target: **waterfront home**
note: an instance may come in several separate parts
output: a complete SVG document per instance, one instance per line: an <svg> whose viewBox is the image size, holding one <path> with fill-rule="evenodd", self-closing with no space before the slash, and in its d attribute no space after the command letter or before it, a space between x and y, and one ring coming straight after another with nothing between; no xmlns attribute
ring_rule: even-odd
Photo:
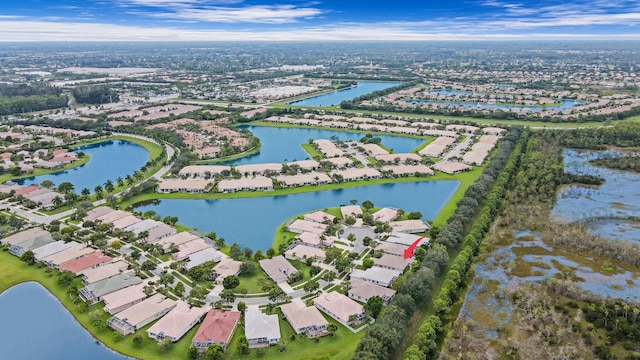
<svg viewBox="0 0 640 360"><path fill-rule="evenodd" d="M429 238L424 236L417 235L399 232L392 232L385 240L386 242L398 244L406 246L411 246L415 242L419 240L418 245L425 244L429 242Z"/></svg>
<svg viewBox="0 0 640 360"><path fill-rule="evenodd" d="M304 214L303 218L304 220L319 223L324 223L327 221L333 222L335 218L336 217L332 215L322 211L315 211L315 212Z"/></svg>
<svg viewBox="0 0 640 360"><path fill-rule="evenodd" d="M186 243L200 238L201 237L191 232L184 231L184 232L177 233L163 238L156 242L155 245L160 245L165 253L170 249L172 243L177 246Z"/></svg>
<svg viewBox="0 0 640 360"><path fill-rule="evenodd" d="M343 220L350 216L356 217L360 217L363 215L363 211L359 205L348 205L344 206L341 206L340 209L342 216Z"/></svg>
<svg viewBox="0 0 640 360"><path fill-rule="evenodd" d="M216 165L191 165L183 168L178 172L181 177L189 176L187 177L214 177L224 172L228 172L231 170L231 166Z"/></svg>
<svg viewBox="0 0 640 360"><path fill-rule="evenodd" d="M428 231L430 228L429 224L421 220L417 219L409 219L411 220L393 221L388 224L393 228L393 232L412 233L420 233Z"/></svg>
<svg viewBox="0 0 640 360"><path fill-rule="evenodd" d="M34 254L36 261L40 261L44 258L57 253L65 250L73 246L78 243L73 242L55 241L57 242L50 243L32 250Z"/></svg>
<svg viewBox="0 0 640 360"><path fill-rule="evenodd" d="M379 296L382 300L386 306L396 293L395 290L372 283L354 278L350 279L350 286L347 295L351 298L360 302L365 303L373 296Z"/></svg>
<svg viewBox="0 0 640 360"><path fill-rule="evenodd" d="M128 212L127 212L120 210L115 210L110 212L109 212L96 218L95 221L96 222L105 224L110 223L110 224L117 220L132 215Z"/></svg>
<svg viewBox="0 0 640 360"><path fill-rule="evenodd" d="M108 327L118 332L124 336L131 334L141 328L166 314L177 305L176 301L172 300L161 294L157 294L118 313L107 320Z"/></svg>
<svg viewBox="0 0 640 360"><path fill-rule="evenodd" d="M321 139L313 140L313 144L317 147L318 151L328 158L344 156L344 151L337 147L334 143L329 140Z"/></svg>
<svg viewBox="0 0 640 360"><path fill-rule="evenodd" d="M385 287L389 287L401 274L403 272L396 270L388 269L380 267L375 266L365 270L356 269L351 272L350 277L352 279L356 279L369 282L378 285Z"/></svg>
<svg viewBox="0 0 640 360"><path fill-rule="evenodd" d="M193 253L188 256L188 262L184 266L185 269L188 270L194 267L211 261L216 262L220 262L222 259L222 254L218 251L210 247L208 247L200 251Z"/></svg>
<svg viewBox="0 0 640 360"><path fill-rule="evenodd" d="M230 193L238 191L247 191L251 190L266 191L272 191L274 188L272 179L265 177L256 177L254 178L226 179L219 181L217 187L219 192Z"/></svg>
<svg viewBox="0 0 640 360"><path fill-rule="evenodd" d="M335 291L332 291L321 295L313 300L315 307L324 312L345 326L356 325L362 322L366 318L363 306L346 296Z"/></svg>
<svg viewBox="0 0 640 360"><path fill-rule="evenodd" d="M353 165L353 160L347 157L332 157L330 158L322 159L321 162L326 162L330 163L333 167L340 168L344 168L349 167Z"/></svg>
<svg viewBox="0 0 640 360"><path fill-rule="evenodd" d="M143 220L133 215L129 215L112 222L113 226L113 229L117 229L122 230L130 226L138 223L142 221Z"/></svg>
<svg viewBox="0 0 640 360"><path fill-rule="evenodd" d="M172 226L166 224L162 222L150 219L149 219L136 223L124 229L127 231L131 231L137 236L138 236L145 231L147 231L147 237L143 240L147 243L154 243L158 241L163 238L176 234L177 230Z"/></svg>
<svg viewBox="0 0 640 360"><path fill-rule="evenodd" d="M428 166L420 164L414 165L406 165L402 164L400 165L395 165L383 166L380 170L384 173L392 175L393 177L410 176L419 176L434 175L434 171Z"/></svg>
<svg viewBox="0 0 640 360"><path fill-rule="evenodd" d="M242 262L231 259L232 258L223 257L221 261L214 267L212 275L216 284L222 284L224 279L228 276L232 275L237 276L240 272L240 267Z"/></svg>
<svg viewBox="0 0 640 360"><path fill-rule="evenodd" d="M47 266L56 268L65 263L82 257L93 253L98 251L92 248L88 247L83 244L79 244L65 250L49 256L42 259L47 265Z"/></svg>
<svg viewBox="0 0 640 360"><path fill-rule="evenodd" d="M377 250L381 250L384 254L387 254L400 257L404 257L404 252L408 247L409 246L394 243L387 241L382 241L377 245L375 249Z"/></svg>
<svg viewBox="0 0 640 360"><path fill-rule="evenodd" d="M302 160L298 161L293 161L286 164L291 168L298 168L302 170L311 171L316 170L320 168L320 165L318 161L314 160Z"/></svg>
<svg viewBox="0 0 640 360"><path fill-rule="evenodd" d="M44 235L33 238L27 240L10 246L9 248L9 252L14 255L19 257L23 255L25 252L36 249L39 247L44 246L48 244L54 243L56 240L50 235Z"/></svg>
<svg viewBox="0 0 640 360"><path fill-rule="evenodd" d="M135 285L129 286L102 296L105 305L104 310L112 315L120 312L142 301L148 297L144 291L145 283L140 283Z"/></svg>
<svg viewBox="0 0 640 360"><path fill-rule="evenodd" d="M434 164L434 169L449 174L455 174L463 172L471 169L471 166L459 162L451 161L446 162L442 162Z"/></svg>
<svg viewBox="0 0 640 360"><path fill-rule="evenodd" d="M430 143L425 147L419 151L419 154L425 156L436 158L443 154L456 140L455 138L447 137L439 137Z"/></svg>
<svg viewBox="0 0 640 360"><path fill-rule="evenodd" d="M210 181L203 179L164 179L158 184L157 191L160 193L182 192L193 193L204 193L209 185Z"/></svg>
<svg viewBox="0 0 640 360"><path fill-rule="evenodd" d="M374 222L375 221L386 222L390 222L398 217L398 210L393 208L385 207L377 211L372 214Z"/></svg>
<svg viewBox="0 0 640 360"><path fill-rule="evenodd" d="M111 262L112 258L101 251L97 251L93 253L88 255L65 263L59 266L59 270L63 271L66 270L78 275L82 273L101 266L103 264ZM125 265L126 270L126 263L122 262L119 266Z"/></svg>
<svg viewBox="0 0 640 360"><path fill-rule="evenodd" d="M160 341L167 338L174 342L178 341L182 337L197 324L200 320L212 307L206 305L202 307L193 307L183 301L178 301L176 306L168 313L149 328L147 330L148 336L156 341Z"/></svg>
<svg viewBox="0 0 640 360"><path fill-rule="evenodd" d="M312 338L324 335L328 333L327 330L328 322L316 307L308 307L303 304L302 301L293 301L293 302L281 305L280 308L285 318L289 323L297 334L305 333L308 338Z"/></svg>
<svg viewBox="0 0 640 360"><path fill-rule="evenodd" d="M102 300L102 296L127 287L141 283L142 281L139 277L135 276L135 272L126 272L88 285L79 291L79 296L84 300L90 303L98 302Z"/></svg>
<svg viewBox="0 0 640 360"><path fill-rule="evenodd" d="M20 232L4 238L0 239L0 243L7 245L15 245L28 240L36 238L42 236L50 236L49 232L41 228L37 227Z"/></svg>
<svg viewBox="0 0 640 360"><path fill-rule="evenodd" d="M251 164L239 165L234 168L237 172L246 176L255 175L265 176L269 172L273 172L278 173L282 172L283 165L278 163L263 163L259 164Z"/></svg>
<svg viewBox="0 0 640 360"><path fill-rule="evenodd" d="M396 153L392 154L384 154L373 156L378 161L386 163L400 163L400 162L404 163L408 161L416 162L420 162L422 159L420 155L412 153Z"/></svg>
<svg viewBox="0 0 640 360"><path fill-rule="evenodd" d="M97 219L102 216L115 211L115 210L107 206L100 206L102 207L97 207L88 211L83 219L83 221L93 221Z"/></svg>
<svg viewBox="0 0 640 360"><path fill-rule="evenodd" d="M341 176L344 181L369 180L367 179L377 179L382 177L381 173L377 170L372 168L349 168L351 169L340 170L332 173L333 176Z"/></svg>
<svg viewBox="0 0 640 360"><path fill-rule="evenodd" d="M378 145L376 144L368 143L370 144L361 144L360 147L362 147L367 154L371 156L377 156L387 154L389 154L389 152Z"/></svg>
<svg viewBox="0 0 640 360"><path fill-rule="evenodd" d="M196 253L205 249L210 248L210 245L203 240L199 238L182 244L178 245L178 252L172 254L172 258L176 261L181 261L186 259L192 254Z"/></svg>
<svg viewBox="0 0 640 360"><path fill-rule="evenodd" d="M248 342L250 348L257 348L268 347L277 344L280 340L280 331L278 317L276 314L270 315L266 315L259 310L254 308L250 308L245 313L245 336Z"/></svg>
<svg viewBox="0 0 640 360"><path fill-rule="evenodd" d="M121 260L114 262L110 263L100 266L92 268L83 272L82 277L82 281L84 285L88 285L111 277L118 275L128 269L129 265L126 261Z"/></svg>
<svg viewBox="0 0 640 360"><path fill-rule="evenodd" d="M270 259L264 259L259 261L260 266L265 272L274 282L278 283L287 281L291 275L298 270L286 260L281 254Z"/></svg>
<svg viewBox="0 0 640 360"><path fill-rule="evenodd" d="M308 232L313 233L318 235L322 235L327 230L328 226L325 224L304 220L299 219L295 219L286 225L285 229L290 232L292 232L300 234L304 232Z"/></svg>
<svg viewBox="0 0 640 360"><path fill-rule="evenodd" d="M295 245L295 246L285 251L285 258L293 260L305 261L308 257L318 261L324 261L326 258L326 254L324 250L317 248L304 245Z"/></svg>
<svg viewBox="0 0 640 360"><path fill-rule="evenodd" d="M379 258L374 258L374 268L375 266L387 269L396 270L404 273L405 268L410 265L413 261L411 258L407 259L406 258L388 254L384 254Z"/></svg>
<svg viewBox="0 0 640 360"><path fill-rule="evenodd" d="M331 177L325 173L317 172L313 172L311 173L307 173L292 175L280 175L276 177L276 181L278 181L282 187L291 187L306 186L315 185L313 186L329 184L332 180Z"/></svg>
<svg viewBox="0 0 640 360"><path fill-rule="evenodd" d="M214 309L208 312L197 331L192 340L191 346L197 348L200 353L204 353L209 346L215 344L219 344L226 349L239 320L241 316L240 311L226 311Z"/></svg>
<svg viewBox="0 0 640 360"><path fill-rule="evenodd" d="M428 136L445 137L458 138L459 136L457 132L445 130L436 130L433 129L429 130L425 130L422 134Z"/></svg>
<svg viewBox="0 0 640 360"><path fill-rule="evenodd" d="M305 246L319 248L325 245L323 242L323 236L325 240L327 239L333 239L330 237L322 234L318 234L310 232L302 232L294 238ZM325 246L330 246L329 244ZM334 241L329 241L332 242Z"/></svg>
<svg viewBox="0 0 640 360"><path fill-rule="evenodd" d="M472 134L479 130L479 128L474 126L467 125L463 125L451 124L446 126L446 130L455 131L466 134Z"/></svg>

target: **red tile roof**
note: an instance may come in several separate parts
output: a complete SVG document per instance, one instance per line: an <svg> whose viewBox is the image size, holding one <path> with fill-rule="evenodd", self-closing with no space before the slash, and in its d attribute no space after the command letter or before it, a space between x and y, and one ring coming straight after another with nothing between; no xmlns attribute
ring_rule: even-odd
<svg viewBox="0 0 640 360"><path fill-rule="evenodd" d="M41 188L40 187L35 185L31 185L26 187L25 187L18 190L15 193L16 197L18 195L24 195L37 190Z"/></svg>
<svg viewBox="0 0 640 360"><path fill-rule="evenodd" d="M61 270L67 270L71 272L75 273L112 260L112 258L106 255L99 251L95 252L77 259L69 261L63 264L58 268Z"/></svg>
<svg viewBox="0 0 640 360"><path fill-rule="evenodd" d="M193 341L205 341L212 340L213 342L224 343L228 343L235 327L240 317L241 313L237 311L225 311L214 309L209 311L206 316L193 339Z"/></svg>

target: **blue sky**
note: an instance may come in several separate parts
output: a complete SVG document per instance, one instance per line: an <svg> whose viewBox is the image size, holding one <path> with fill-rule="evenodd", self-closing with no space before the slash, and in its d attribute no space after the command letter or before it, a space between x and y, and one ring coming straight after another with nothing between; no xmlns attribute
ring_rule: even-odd
<svg viewBox="0 0 640 360"><path fill-rule="evenodd" d="M274 40L314 41L351 40L486 40L579 39L640 39L640 1L618 0L563 1L439 0L388 0L326 0L322 1L264 0L1 0L0 5L0 41L135 40Z"/></svg>

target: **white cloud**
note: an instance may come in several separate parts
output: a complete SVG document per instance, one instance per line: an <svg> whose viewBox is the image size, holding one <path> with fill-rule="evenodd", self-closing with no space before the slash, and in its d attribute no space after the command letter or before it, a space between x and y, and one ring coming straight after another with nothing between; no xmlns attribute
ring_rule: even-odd
<svg viewBox="0 0 640 360"><path fill-rule="evenodd" d="M294 32L289 29L275 30L234 31L220 30L192 30L168 27L145 27L90 23L70 23L56 22L0 20L0 41L354 41L365 40L374 41L479 40L532 40L555 39L600 39L604 40L619 39L640 39L640 33L633 33L616 35L557 33L553 34L537 33L522 33L516 34L505 32L478 34L473 32L415 29L379 24L351 24L298 28Z"/></svg>
<svg viewBox="0 0 640 360"><path fill-rule="evenodd" d="M146 13L147 16L170 19L196 20L206 22L229 23L243 22L246 23L258 23L281 24L294 22L301 18L309 18L322 14L321 10L313 8L300 8L290 5L277 5L273 6L260 5L256 6L251 6L235 8L231 7L219 7L200 9L195 8L181 9L175 12L157 13Z"/></svg>

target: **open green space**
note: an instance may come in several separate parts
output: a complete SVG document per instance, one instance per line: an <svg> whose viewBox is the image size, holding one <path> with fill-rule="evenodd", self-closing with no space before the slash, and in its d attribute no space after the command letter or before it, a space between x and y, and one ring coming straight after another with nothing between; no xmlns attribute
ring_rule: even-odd
<svg viewBox="0 0 640 360"><path fill-rule="evenodd" d="M322 159L325 157L321 153L317 151L313 145L306 143L305 144L301 144L302 148L309 154L311 158L317 160Z"/></svg>
<svg viewBox="0 0 640 360"><path fill-rule="evenodd" d="M285 359L312 360L337 360L350 359L360 338L364 335L364 330L354 334L336 321L326 316L325 317L330 324L334 324L339 328L333 336L327 336L317 339L307 339L306 335L296 335L292 328L283 318L282 314L277 310L280 325L281 341L284 345L284 351L280 353L280 345L272 346L261 351L253 348L249 354L242 354L238 349L238 345L240 337L244 336L244 329L240 327L235 332L228 349L222 359L272 359L276 360Z"/></svg>
<svg viewBox="0 0 640 360"><path fill-rule="evenodd" d="M89 315L91 311L99 311L102 315L103 322L111 316L104 311L102 302L88 307L82 302L74 303L75 296L70 296L69 290L73 287L82 288L81 278L76 278L70 287L58 283L55 269L48 274L46 266L41 268L36 265L29 265L5 251L0 251L0 271L3 275L0 279L0 293L11 287L20 283L32 281L37 282L46 288L51 294L55 296L80 324L96 338L108 347L116 351L129 356L144 359L170 358L175 359L186 359L188 349L191 344L191 339L195 333L195 327L179 341L169 346L166 350L162 351L154 340L149 338L145 330L153 324L148 325L125 338L114 336L113 331L104 326L102 330L95 327ZM141 335L143 339L142 344L135 344L132 339L137 335Z"/></svg>

